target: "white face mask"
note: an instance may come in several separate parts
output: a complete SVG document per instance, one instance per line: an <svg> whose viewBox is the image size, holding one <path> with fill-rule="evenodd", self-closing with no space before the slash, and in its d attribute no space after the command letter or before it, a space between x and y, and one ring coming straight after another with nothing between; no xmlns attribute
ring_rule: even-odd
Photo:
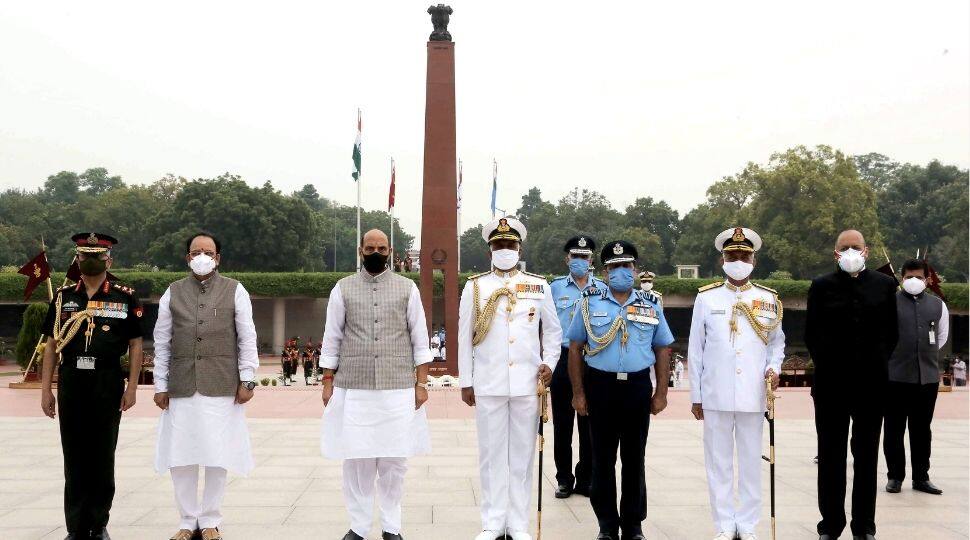
<svg viewBox="0 0 970 540"><path fill-rule="evenodd" d="M643 291L651 291L653 288L653 283L651 282L641 282L640 286Z"/></svg>
<svg viewBox="0 0 970 540"><path fill-rule="evenodd" d="M189 266L196 275L203 276L210 274L216 267L216 261L211 257L203 253L193 257L189 263Z"/></svg>
<svg viewBox="0 0 970 540"><path fill-rule="evenodd" d="M499 270L506 271L513 269L519 263L519 253L517 250L505 249L499 249L491 252L493 266Z"/></svg>
<svg viewBox="0 0 970 540"><path fill-rule="evenodd" d="M844 251L840 252L838 262L839 266L846 272L852 274L860 272L865 268L865 259L862 252L853 248L849 248Z"/></svg>
<svg viewBox="0 0 970 540"><path fill-rule="evenodd" d="M908 293L914 296L921 294L926 288L926 284L924 280L915 277L911 277L904 280L902 285L904 290Z"/></svg>
<svg viewBox="0 0 970 540"><path fill-rule="evenodd" d="M743 280L749 277L752 272L754 267L753 264L742 261L730 261L723 264L722 268L727 276L734 280L739 281Z"/></svg>

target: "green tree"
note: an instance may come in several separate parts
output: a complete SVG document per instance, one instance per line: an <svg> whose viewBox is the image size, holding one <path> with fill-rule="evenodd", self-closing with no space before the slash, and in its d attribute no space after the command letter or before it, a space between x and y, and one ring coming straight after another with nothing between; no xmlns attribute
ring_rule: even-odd
<svg viewBox="0 0 970 540"><path fill-rule="evenodd" d="M485 244L482 238L483 225L478 225L464 231L460 238L461 262L461 272L483 272L487 271L491 268L490 261L488 254L488 248Z"/></svg>
<svg viewBox="0 0 970 540"><path fill-rule="evenodd" d="M41 337L43 322L46 316L48 309L48 304L44 303L32 303L27 307L22 317L22 324L18 336L16 348L16 355L17 361L21 368L26 369L35 348Z"/></svg>
<svg viewBox="0 0 970 540"><path fill-rule="evenodd" d="M767 167L750 169L750 174L756 185L756 195L750 204L753 229L757 230L764 241L764 247L759 255L759 274L779 269L790 271L797 278L809 278L832 269L831 252L838 233L846 229L858 229L863 233L873 252L878 253L882 245L876 208L876 197L872 187L859 178L851 158L827 146L818 146L813 149L801 146L773 155Z"/></svg>
<svg viewBox="0 0 970 540"><path fill-rule="evenodd" d="M87 170L79 176L79 184L84 187L86 192L91 195L99 195L115 189L123 188L124 184L120 176L109 176L107 169L100 167L96 167Z"/></svg>
<svg viewBox="0 0 970 540"><path fill-rule="evenodd" d="M670 273L674 270L670 262L679 234L680 219L677 211L673 209L664 201L654 201L652 197L636 198L633 204L627 207L625 213L625 226L629 228L644 228L660 241L658 246L637 245L642 258L648 258L652 261L649 265L649 269L657 273Z"/></svg>
<svg viewBox="0 0 970 540"><path fill-rule="evenodd" d="M884 155L877 153L868 153L868 154L853 156L853 160L855 165L860 179L867 183L878 193L883 191L898 178L901 165Z"/></svg>

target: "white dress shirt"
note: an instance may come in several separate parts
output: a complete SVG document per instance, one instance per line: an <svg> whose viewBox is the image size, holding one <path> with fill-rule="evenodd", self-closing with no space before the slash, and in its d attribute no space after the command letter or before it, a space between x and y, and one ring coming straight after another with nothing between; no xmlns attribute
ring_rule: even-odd
<svg viewBox="0 0 970 540"><path fill-rule="evenodd" d="M235 312L235 324L237 336L237 346L238 368L241 381L252 381L259 364L257 345L257 336L253 319L253 312L250 296L241 283L236 288L234 296ZM170 289L167 289L159 301L157 321L154 330L154 362L153 375L156 393L168 392L169 363L171 356L172 318L170 307Z"/></svg>
<svg viewBox="0 0 970 540"><path fill-rule="evenodd" d="M462 293L459 310L458 360L460 387L474 387L476 395L499 396L518 396L535 395L538 369L542 363L554 370L561 354L562 331L549 284L543 278L516 271L509 273L490 273L467 282ZM473 346L474 314L473 281L478 281L480 309L484 307L492 293L499 288L506 287L516 294L516 302L511 312L506 311L510 300L506 297L499 297L490 327L483 341ZM529 292L529 286L540 286L542 293ZM527 288L523 291L516 290L519 284Z"/></svg>
<svg viewBox="0 0 970 540"><path fill-rule="evenodd" d="M738 288L725 284L717 288L698 293L694 305L688 347L688 366L692 403L702 403L705 410L748 412L765 412L765 376L769 368L779 375L784 357L785 336L780 325L769 333L767 345L762 341L743 314L737 314L737 333L732 337L730 323L736 302L745 302L750 308L756 300L777 305L778 311L775 317L781 317L781 306L774 293L756 286ZM765 325L774 322L777 318L758 315L758 320ZM755 313L768 314L764 310Z"/></svg>

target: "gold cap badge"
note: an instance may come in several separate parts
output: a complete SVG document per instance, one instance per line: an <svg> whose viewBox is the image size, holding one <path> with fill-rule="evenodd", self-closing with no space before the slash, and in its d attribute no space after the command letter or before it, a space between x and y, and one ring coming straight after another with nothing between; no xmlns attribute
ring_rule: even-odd
<svg viewBox="0 0 970 540"><path fill-rule="evenodd" d="M505 232L509 232L510 228L506 219L505 220L504 218L499 220L499 224L497 228L497 231L504 233Z"/></svg>
<svg viewBox="0 0 970 540"><path fill-rule="evenodd" d="M613 248L613 252L615 255L619 255L623 254L623 248L621 244L616 242Z"/></svg>

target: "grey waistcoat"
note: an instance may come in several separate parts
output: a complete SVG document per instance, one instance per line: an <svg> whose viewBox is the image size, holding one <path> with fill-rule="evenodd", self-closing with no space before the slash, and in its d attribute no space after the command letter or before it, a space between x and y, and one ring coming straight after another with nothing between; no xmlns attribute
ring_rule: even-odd
<svg viewBox="0 0 970 540"><path fill-rule="evenodd" d="M235 294L238 282L216 273L203 284L191 275L170 285L170 308L172 316L172 342L168 384L170 397L190 397L197 391L204 396L235 396L239 382L237 338L235 323Z"/></svg>
<svg viewBox="0 0 970 540"><path fill-rule="evenodd" d="M939 342L930 345L929 334L931 327L937 332L940 318L942 314L942 300L935 296L923 293L916 297L899 290L897 294L897 304L899 339L889 363L889 381L922 384L930 384L939 382Z"/></svg>
<svg viewBox="0 0 970 540"><path fill-rule="evenodd" d="M416 381L412 346L407 317L407 307L413 284L411 280L388 271L374 277L364 270L354 275L341 279L338 284L346 312L337 373L334 379L334 386L339 388L380 390L413 388Z"/></svg>

